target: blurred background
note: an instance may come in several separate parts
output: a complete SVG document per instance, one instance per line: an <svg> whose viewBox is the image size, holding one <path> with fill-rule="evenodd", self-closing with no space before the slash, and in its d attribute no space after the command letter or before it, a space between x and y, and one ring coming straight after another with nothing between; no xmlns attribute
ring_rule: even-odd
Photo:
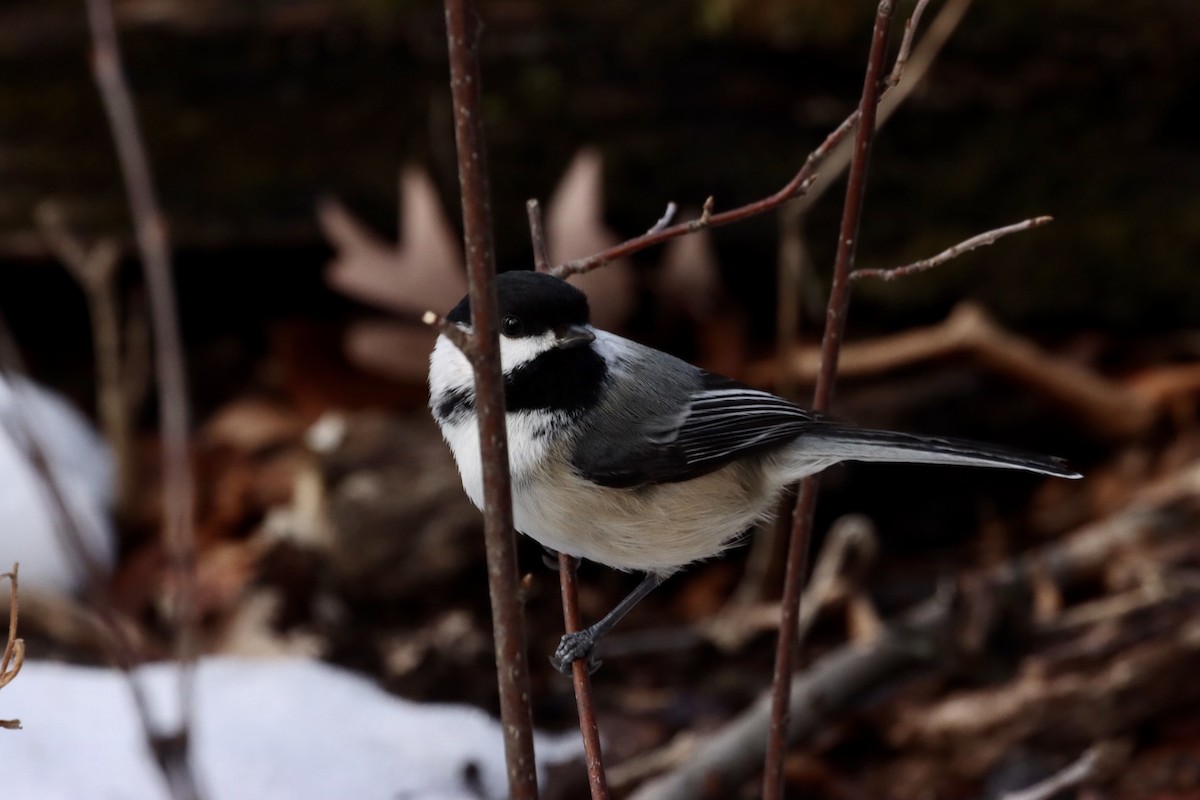
<svg viewBox="0 0 1200 800"><path fill-rule="evenodd" d="M990 569L1031 548L1048 547L1149 497L1172 497L1171 546L1111 558L1149 569L1155 579L1092 572L1039 607L1048 615L1154 586L1186 586L1137 607L1153 619L1102 616L1110 639L1089 650L1099 629L992 631L964 664L893 684L793 754L788 781L809 797L983 797L1022 787L1099 739L1129 743L1128 774L1094 797L1174 797L1200 783L1195 680L1167 699L1137 686L1106 690L1099 675L1170 632L1196 625L1198 605L1195 491L1163 495L1161 486L1196 468L1200 377L1200 122L1200 7L1191 1L1010 3L948 1L929 8L947 39L937 52L918 35L917 52L934 59L875 141L857 263L886 268L925 258L979 232L1043 214L1056 220L904 281L857 283L835 413L865 425L976 438L1066 457L1089 476L1075 486L994 472L852 465L829 472L818 515L816 553L837 519L860 513L844 590L815 621L810 658L857 640L963 571ZM397 0L131 0L116 3L126 66L169 228L192 397L201 626L206 653L306 655L360 671L408 699L467 702L496 711L480 524L425 408L424 369L433 338L415 321L425 309L447 310L465 290L442 6ZM524 200L541 199L555 260L582 256L647 230L672 200L689 219L711 195L719 212L776 192L858 101L875 3L825 0L722 0L600 3L485 0L483 66L492 198L500 269L532 266ZM110 448L84 480L110 525L106 592L138 625L139 658L168 654L155 400L150 377L145 295L111 136L88 68L88 36L81 2L8 0L0 9L0 308L30 375L98 425ZM603 326L807 403L844 186L836 181L820 199L641 253L582 281ZM778 594L778 547L765 535L723 560L680 574L629 618L595 682L613 764L730 718L768 684L773 633L734 616ZM1021 678L1035 662L1099 687L1041 719L943 735L912 717L970 692L1025 691ZM575 715L570 687L545 661L562 629L556 582L533 542L522 541L538 726L568 730ZM94 663L102 651L50 604L22 625L33 653ZM1 492L0 545L36 554L25 492ZM584 617L599 616L636 579L584 566ZM80 584L52 576L27 590L67 600ZM949 767L973 736L988 739L990 754ZM705 626L714 618L743 620L735 642ZM1176 662L1146 680L1171 686ZM50 437L82 421L41 423Z"/></svg>

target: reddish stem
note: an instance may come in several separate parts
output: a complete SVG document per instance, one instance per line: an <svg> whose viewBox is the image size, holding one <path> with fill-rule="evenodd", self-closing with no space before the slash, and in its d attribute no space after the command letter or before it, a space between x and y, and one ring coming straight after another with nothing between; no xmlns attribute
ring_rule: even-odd
<svg viewBox="0 0 1200 800"><path fill-rule="evenodd" d="M587 658L575 660L572 665L572 676L585 754L585 759L592 800L607 800L609 795L602 757L601 743L595 713ZM577 561L573 557L559 553L559 570L565 629L569 634L583 629L579 610L576 576Z"/></svg>
<svg viewBox="0 0 1200 800"><path fill-rule="evenodd" d="M467 264L473 332L468 350L476 387L484 496L484 530L499 689L510 797L519 800L536 800L538 794L524 620L520 601L506 430L503 379L501 374L494 255L481 100L481 75L478 52L480 25L477 11L472 0L445 0L452 100L464 225L464 247Z"/></svg>
<svg viewBox="0 0 1200 800"><path fill-rule="evenodd" d="M891 0L882 0L878 7L859 110L860 114L850 170L822 344L821 366L815 391L813 409L819 411L828 409L832 395L850 296L850 274L855 256L858 230L864 201L866 176L879 98L884 86L882 80L894 6ZM807 570L809 544L819 480L814 475L802 482L794 516L789 545L781 612L780 636L777 646L772 688L772 709L764 771L763 800L783 800L783 772L792 678L797 647L799 606Z"/></svg>

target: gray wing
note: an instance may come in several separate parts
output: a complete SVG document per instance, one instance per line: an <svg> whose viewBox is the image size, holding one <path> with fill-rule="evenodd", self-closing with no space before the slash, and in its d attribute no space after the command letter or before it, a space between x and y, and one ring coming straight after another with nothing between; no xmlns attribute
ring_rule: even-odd
<svg viewBox="0 0 1200 800"><path fill-rule="evenodd" d="M581 437L572 458L573 466L586 478L605 487L622 488L685 481L710 473L736 460L792 440L813 425L816 416L776 396L698 369L665 354L640 348L642 356L617 375L604 403L584 421L586 434Z"/></svg>

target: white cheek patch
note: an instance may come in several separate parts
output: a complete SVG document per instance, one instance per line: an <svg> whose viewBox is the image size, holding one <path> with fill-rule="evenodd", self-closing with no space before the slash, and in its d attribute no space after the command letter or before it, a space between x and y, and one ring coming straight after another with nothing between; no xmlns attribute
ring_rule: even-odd
<svg viewBox="0 0 1200 800"><path fill-rule="evenodd" d="M539 356L555 348L556 341L553 332L549 331L539 335L514 338L500 336L501 359L502 371L508 373L517 367L530 362Z"/></svg>

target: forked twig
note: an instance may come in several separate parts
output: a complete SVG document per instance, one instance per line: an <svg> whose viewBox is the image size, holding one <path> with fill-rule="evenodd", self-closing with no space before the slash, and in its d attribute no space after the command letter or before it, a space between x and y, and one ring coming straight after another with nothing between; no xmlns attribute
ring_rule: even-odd
<svg viewBox="0 0 1200 800"><path fill-rule="evenodd" d="M909 59L914 39L915 31L919 26L921 17L927 5L929 0L918 0L911 15L906 21L900 46L891 72L886 80L887 89L893 87L899 83Z"/></svg>
<svg viewBox="0 0 1200 800"><path fill-rule="evenodd" d="M887 268L855 269L849 277L853 280L868 278L878 278L885 281L891 281L932 269L975 249L993 244L999 239L1012 234L1026 231L1043 226L1053 221L1051 216L1040 216L1010 225L988 231L969 238L929 258L899 267Z"/></svg>
<svg viewBox="0 0 1200 800"><path fill-rule="evenodd" d="M35 218L46 244L82 288L87 302L93 336L94 366L97 378L96 406L105 436L114 451L118 469L118 513L128 512L137 488L132 437L132 417L136 406L132 392L128 391L128 374L122 353L120 313L117 286L118 268L122 252L120 244L114 238L103 238L88 248L69 227L62 209L56 202L44 201L35 210ZM137 358L131 342L127 342L126 357L132 360Z"/></svg>
<svg viewBox="0 0 1200 800"><path fill-rule="evenodd" d="M821 145L810 154L795 175L780 189L772 195L725 212L713 213L713 199L709 197L704 206L704 213L697 219L668 226L661 220L646 233L595 254L563 263L551 268L550 273L562 278L592 270L609 262L632 254L674 238L706 228L727 225L778 208L791 200L804 194L817 178L816 170L829 155L855 128L859 120L861 105L828 135ZM911 50L913 35L928 0L919 0L910 19L906 24L906 31L891 74L879 89L880 96L898 82Z"/></svg>

